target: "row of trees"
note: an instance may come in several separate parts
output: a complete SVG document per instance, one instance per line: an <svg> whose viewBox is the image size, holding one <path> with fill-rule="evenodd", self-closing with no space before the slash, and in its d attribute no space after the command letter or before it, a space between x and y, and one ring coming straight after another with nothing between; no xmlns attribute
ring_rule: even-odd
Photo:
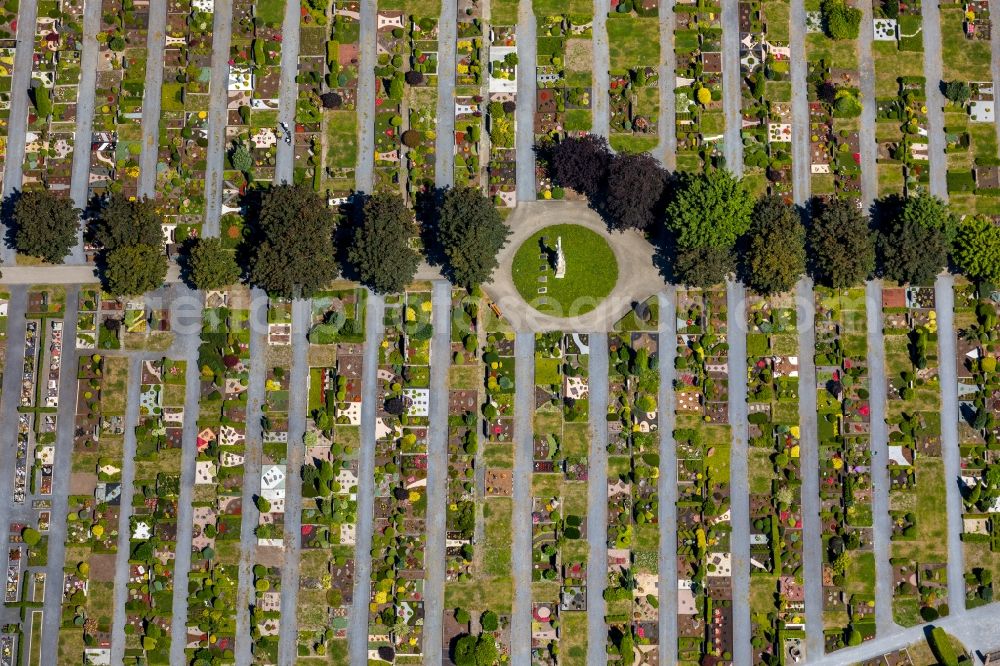
<svg viewBox="0 0 1000 666"><path fill-rule="evenodd" d="M777 196L754 197L744 182L724 170L695 173L668 174L650 155L613 154L605 138L587 134L549 147L543 152L553 183L582 192L613 230L641 230L657 245L665 274L676 283L698 286L716 285L733 272L750 288L763 294L789 291L802 274L808 274L821 284L834 287L853 286L874 275L904 283L927 283L949 265L976 281L1000 279L1000 228L987 218L975 217L958 221L944 202L923 192L909 197L889 196L875 203L870 220L853 201L840 198L816 199L803 211Z"/></svg>
<svg viewBox="0 0 1000 666"><path fill-rule="evenodd" d="M489 280L497 265L497 255L510 233L493 204L476 189L461 188L436 191L419 228L400 196L391 194L359 195L341 216L313 191L301 185L278 185L251 192L244 203L247 215L243 242L235 253L218 238L194 238L183 242L181 257L182 277L193 287L204 290L224 287L243 280L276 296L307 296L337 278L342 272L381 293L398 292L412 282L421 261L420 242L453 282L471 288ZM112 195L96 210L85 234L99 249L97 265L106 290L115 295L135 295L158 288L166 278L168 263L163 247L162 219L152 200ZM81 211L47 191L15 193L8 208L9 242L19 252L58 265L79 241Z"/></svg>

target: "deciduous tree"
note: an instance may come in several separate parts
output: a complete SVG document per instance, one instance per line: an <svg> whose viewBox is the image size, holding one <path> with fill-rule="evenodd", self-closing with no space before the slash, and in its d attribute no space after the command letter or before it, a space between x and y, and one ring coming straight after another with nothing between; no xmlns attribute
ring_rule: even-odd
<svg viewBox="0 0 1000 666"><path fill-rule="evenodd" d="M1000 282L1000 228L984 215L976 217L967 217L958 224L954 248L954 261L966 276L976 281Z"/></svg>
<svg viewBox="0 0 1000 666"><path fill-rule="evenodd" d="M550 158L551 176L557 185L574 189L589 197L593 196L602 191L607 177L611 154L607 139L599 135L587 134L580 137L568 137L553 147Z"/></svg>
<svg viewBox="0 0 1000 666"><path fill-rule="evenodd" d="M208 290L217 289L234 284L239 280L240 270L237 264L234 253L224 248L219 238L210 237L196 239L190 242L187 247L188 276L191 284L196 288L202 290Z"/></svg>
<svg viewBox="0 0 1000 666"><path fill-rule="evenodd" d="M611 226L619 230L630 229L644 230L654 225L659 218L668 175L650 154L619 153L612 158L608 174L606 198L604 204Z"/></svg>
<svg viewBox="0 0 1000 666"><path fill-rule="evenodd" d="M742 278L745 284L758 293L764 295L787 292L792 289L799 278L805 271L805 230L796 211L779 196L765 196L758 201L751 217L751 223L747 238L745 253L742 258Z"/></svg>
<svg viewBox="0 0 1000 666"><path fill-rule="evenodd" d="M100 211L93 232L93 239L106 250L110 251L127 246L144 245L159 249L163 243L162 218L156 209L153 201L144 197L133 201L121 194L112 194Z"/></svg>
<svg viewBox="0 0 1000 666"><path fill-rule="evenodd" d="M710 247L724 249L732 248L749 227L754 200L747 187L728 170L714 170L704 174L685 173L673 198L667 206L666 223L668 230L672 232L679 248Z"/></svg>
<svg viewBox="0 0 1000 666"><path fill-rule="evenodd" d="M421 257L410 245L416 230L412 215L399 195L381 193L370 196L365 200L358 225L355 229L353 239L348 251L347 257L362 283L380 293L393 293L402 291L413 279Z"/></svg>
<svg viewBox="0 0 1000 666"><path fill-rule="evenodd" d="M65 257L77 243L77 236L80 226L80 210L74 207L69 200L58 197L46 190L14 193L13 218L13 235L15 247L19 253L40 258L50 263L63 263Z"/></svg>
<svg viewBox="0 0 1000 666"><path fill-rule="evenodd" d="M836 288L855 286L867 278L874 271L875 259L875 248L874 237L867 220L853 202L837 198L816 204L817 212L807 233L808 245L813 264L811 268L814 279L819 283Z"/></svg>
<svg viewBox="0 0 1000 666"><path fill-rule="evenodd" d="M511 232L490 200L481 194L480 190L464 187L450 189L444 193L437 221L437 236L446 258L446 272L454 283L470 288L489 281L498 264L497 255L506 244Z"/></svg>
<svg viewBox="0 0 1000 666"><path fill-rule="evenodd" d="M104 267L102 275L105 289L114 296L128 296L139 295L160 287L166 278L167 268L167 257L160 248L142 244L128 246L122 246L105 253Z"/></svg>

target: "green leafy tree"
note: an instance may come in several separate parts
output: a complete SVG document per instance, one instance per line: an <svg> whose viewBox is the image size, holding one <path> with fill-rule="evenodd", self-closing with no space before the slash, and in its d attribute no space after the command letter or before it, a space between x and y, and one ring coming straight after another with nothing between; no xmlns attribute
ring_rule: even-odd
<svg viewBox="0 0 1000 666"><path fill-rule="evenodd" d="M65 257L77 243L77 236L80 226L80 211L72 206L69 200L57 197L47 190L14 193L13 219L14 235L14 245L19 253L40 258L50 263L63 263Z"/></svg>
<svg viewBox="0 0 1000 666"><path fill-rule="evenodd" d="M249 270L250 283L263 289L273 295L285 297L307 297L336 278L338 273L333 238L335 223L334 214L319 195L304 185L275 185L263 193L255 219L255 231L251 239Z"/></svg>
<svg viewBox="0 0 1000 666"><path fill-rule="evenodd" d="M238 170L244 173L249 173L252 171L254 164L253 158L246 145L242 142L236 142L233 146L230 152L230 159L233 167Z"/></svg>
<svg viewBox="0 0 1000 666"><path fill-rule="evenodd" d="M678 250L675 256L673 269L675 282L694 287L707 288L718 284L724 280L736 267L734 255L731 249L710 247L697 247L689 249Z"/></svg>
<svg viewBox="0 0 1000 666"><path fill-rule="evenodd" d="M472 288L490 280L498 265L497 254L504 247L511 232L490 200L477 189L460 187L448 190L444 193L437 221L437 239L445 256L446 271L454 283Z"/></svg>
<svg viewBox="0 0 1000 666"><path fill-rule="evenodd" d="M356 271L361 282L380 293L393 293L402 291L413 279L421 257L410 245L412 237L417 233L411 213L399 195L381 193L367 197L364 203L360 222L354 232L353 240L347 254L347 259Z"/></svg>
<svg viewBox="0 0 1000 666"><path fill-rule="evenodd" d="M478 636L468 635L460 637L456 642L453 655L454 661L457 666L493 666L499 658L499 652L494 637L490 634L482 634Z"/></svg>
<svg viewBox="0 0 1000 666"><path fill-rule="evenodd" d="M156 209L153 201L147 198L132 200L121 194L112 194L101 210L93 230L93 239L106 250L111 251L127 246L144 245L159 249L163 243L162 218Z"/></svg>
<svg viewBox="0 0 1000 666"><path fill-rule="evenodd" d="M907 214L906 209L892 220L879 237L879 245L883 271L885 276L900 283L924 284L933 281L934 277L946 266L948 258L948 244L945 237L945 224L935 224L935 219L928 219L915 210L916 206L910 206L911 212ZM935 200L929 196L927 200Z"/></svg>
<svg viewBox="0 0 1000 666"><path fill-rule="evenodd" d="M947 99L953 103L959 105L963 105L971 99L972 92L969 84L963 81L956 80L945 83L944 94Z"/></svg>
<svg viewBox="0 0 1000 666"><path fill-rule="evenodd" d="M958 224L953 253L955 262L963 273L972 280L993 282L1000 281L1000 228L985 216L966 217Z"/></svg>
<svg viewBox="0 0 1000 666"><path fill-rule="evenodd" d="M861 10L850 6L843 0L823 0L820 7L824 28L828 37L835 40L856 39L858 36L862 14Z"/></svg>
<svg viewBox="0 0 1000 666"><path fill-rule="evenodd" d="M786 292L792 289L799 278L805 271L805 230L796 211L779 196L765 196L757 202L752 215L750 229L747 235L747 247L742 259L743 281L758 294L767 295Z"/></svg>
<svg viewBox="0 0 1000 666"><path fill-rule="evenodd" d="M808 245L813 264L811 268L814 279L819 283L836 288L843 288L856 285L863 281L873 272L875 264L875 248L874 237L867 221L854 202L838 198L833 198L817 205L818 210L807 233Z"/></svg>
<svg viewBox="0 0 1000 666"><path fill-rule="evenodd" d="M745 184L727 170L714 170L704 174L685 173L681 177L681 182L673 199L667 206L666 217L666 228L673 233L680 249L703 247L730 249L749 228L754 204L754 199Z"/></svg>
<svg viewBox="0 0 1000 666"><path fill-rule="evenodd" d="M234 253L226 249L219 238L210 237L196 239L189 243L187 248L188 276L191 284L195 289L206 290L217 289L234 284L239 280L240 270L237 264Z"/></svg>
<svg viewBox="0 0 1000 666"><path fill-rule="evenodd" d="M139 295L160 287L166 278L167 268L167 258L160 248L142 244L131 246L123 246L107 252L104 259L104 266L102 274L105 289L114 296Z"/></svg>

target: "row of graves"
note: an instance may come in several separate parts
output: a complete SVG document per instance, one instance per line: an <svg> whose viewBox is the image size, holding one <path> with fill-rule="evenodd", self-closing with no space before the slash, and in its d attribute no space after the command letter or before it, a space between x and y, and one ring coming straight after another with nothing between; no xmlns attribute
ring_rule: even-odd
<svg viewBox="0 0 1000 666"><path fill-rule="evenodd" d="M489 158L487 172L489 195L498 207L513 208L516 203L516 117L518 63L515 26L491 25L489 29L488 68L487 126L489 138Z"/></svg>
<svg viewBox="0 0 1000 666"><path fill-rule="evenodd" d="M722 98L722 40L721 7L717 3L701 1L680 3L675 8L674 47L676 62L675 103L676 107L677 166L679 170L701 172L706 166L721 166L723 162L722 142L724 137L725 121Z"/></svg>

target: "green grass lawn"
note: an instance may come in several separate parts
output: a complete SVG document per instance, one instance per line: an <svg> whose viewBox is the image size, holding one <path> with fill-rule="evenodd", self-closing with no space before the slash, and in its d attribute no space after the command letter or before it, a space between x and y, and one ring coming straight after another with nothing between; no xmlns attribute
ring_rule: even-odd
<svg viewBox="0 0 1000 666"><path fill-rule="evenodd" d="M659 61L659 18L615 17L609 19L607 23L608 41L610 49L610 70L615 73L622 73L627 70L641 65L656 67Z"/></svg>
<svg viewBox="0 0 1000 666"><path fill-rule="evenodd" d="M989 40L970 40L965 38L963 32L964 12L959 6L955 8L942 8L940 14L942 39L943 73L945 80L979 81L987 81L991 79L991 49Z"/></svg>
<svg viewBox="0 0 1000 666"><path fill-rule="evenodd" d="M578 225L560 224L546 227L527 239L515 253L512 270L514 283L522 297L542 313L566 316L573 316L589 312L612 291L618 279L618 267L613 253L606 240L597 233ZM561 237L566 260L566 274L564 279L556 279L552 261L542 257L541 241L544 236L549 247L554 248L557 238ZM537 293L540 286L548 289L546 294ZM547 277L545 282L538 281L541 276Z"/></svg>
<svg viewBox="0 0 1000 666"><path fill-rule="evenodd" d="M261 0L256 4L255 15L269 25L279 26L283 23L285 4L284 0Z"/></svg>
<svg viewBox="0 0 1000 666"><path fill-rule="evenodd" d="M653 150L658 145L658 137L651 135L612 134L610 138L610 143L613 149L618 152L642 153Z"/></svg>

